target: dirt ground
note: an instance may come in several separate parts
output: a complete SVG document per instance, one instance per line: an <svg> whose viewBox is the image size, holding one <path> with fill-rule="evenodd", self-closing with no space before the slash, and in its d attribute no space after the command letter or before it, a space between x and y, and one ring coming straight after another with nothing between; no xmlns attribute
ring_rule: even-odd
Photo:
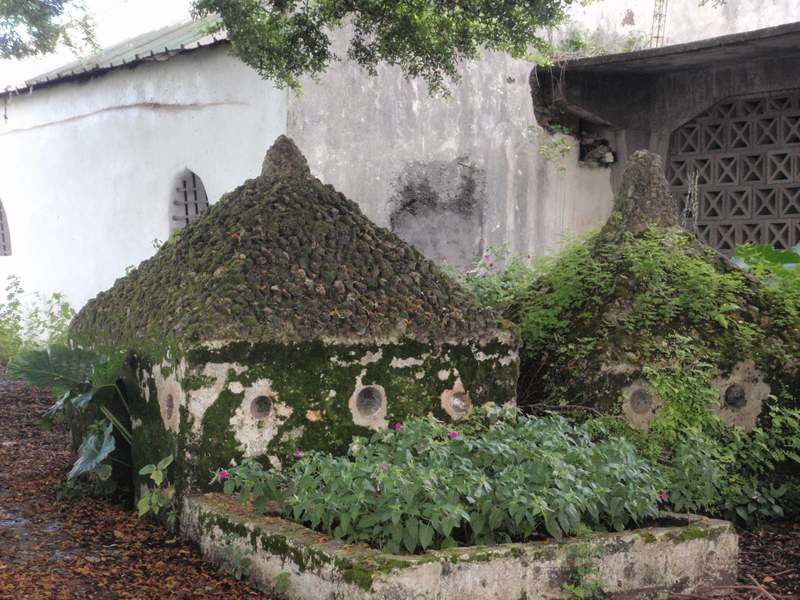
<svg viewBox="0 0 800 600"><path fill-rule="evenodd" d="M176 539L162 528L104 500L85 497L58 500L56 490L71 462L67 433L62 430L46 431L39 426L39 415L52 403L52 399L19 383L0 380L0 599L36 599L221 598L232 599L259 597L258 592L241 582L224 575L203 560L197 549Z"/></svg>
<svg viewBox="0 0 800 600"><path fill-rule="evenodd" d="M61 429L46 431L39 426L39 416L52 402L51 398L20 383L0 379L0 599L88 599L216 598L235 599L264 597L247 585L221 573L214 566L204 562L197 549L178 540L162 528L108 501L89 497L59 498L56 490L71 462L67 433ZM712 590L724 597L741 600L755 598L775 599L800 598L800 523L778 523L753 532L741 532L740 587L733 590ZM677 599L710 597L711 591L701 596L672 595Z"/></svg>

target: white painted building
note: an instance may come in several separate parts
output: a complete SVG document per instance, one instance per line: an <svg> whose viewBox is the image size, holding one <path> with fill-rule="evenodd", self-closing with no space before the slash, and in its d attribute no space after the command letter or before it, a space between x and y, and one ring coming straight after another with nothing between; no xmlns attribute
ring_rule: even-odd
<svg viewBox="0 0 800 600"><path fill-rule="evenodd" d="M491 245L507 244L514 252L540 254L556 248L565 235L583 232L602 223L611 208L611 180L608 168L579 164L576 147L563 158L547 160L540 152L541 144L552 140L535 126L529 81L532 65L497 53L467 66L450 99L430 98L423 83L404 80L396 68L383 67L374 79L350 62L337 63L318 81L305 81L301 96L275 87L229 54L227 43L198 33L198 25L188 24L147 34L0 95L0 194L9 240L0 243L0 278L17 273L28 290L64 292L77 307L153 252L177 223L175 211L192 210L204 201L202 189L192 190L192 174L212 203L246 179L258 175L265 150L283 132L294 138L307 157L314 174L354 199L377 224L391 227L434 259L447 258L462 265Z"/></svg>

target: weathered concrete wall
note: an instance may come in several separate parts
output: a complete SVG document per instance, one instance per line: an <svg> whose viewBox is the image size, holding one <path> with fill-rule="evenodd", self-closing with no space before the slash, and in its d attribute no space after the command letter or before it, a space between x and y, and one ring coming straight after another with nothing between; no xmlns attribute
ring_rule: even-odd
<svg viewBox="0 0 800 600"><path fill-rule="evenodd" d="M464 66L461 83L452 87L452 98L430 97L423 82L405 80L397 68L380 67L376 78L367 78L358 66L349 62L336 63L318 82L304 81L303 95L290 99L287 132L306 153L312 172L358 202L367 215L381 226L391 227L430 257L467 265L488 246L506 244L513 252L541 254L556 248L566 233L580 233L600 224L609 214L612 198L607 169L578 166L576 148L562 160L547 160L539 154L540 143L551 140L549 135L536 129L529 86L530 63L491 53L481 61Z"/></svg>
<svg viewBox="0 0 800 600"><path fill-rule="evenodd" d="M614 146L621 160L612 168L616 182L625 164L625 158L638 149L647 149L664 157L668 156L671 133L681 125L725 98L756 93L767 94L798 87L796 74L797 60L796 56L785 57L778 53L771 54L744 62L717 61L703 67L648 74L616 72L570 72L569 66L565 67L560 96L573 107L577 107L609 123L616 132Z"/></svg>
<svg viewBox="0 0 800 600"><path fill-rule="evenodd" d="M243 508L235 499L214 494L185 498L181 519L181 536L199 544L206 558L223 565L233 549L251 559L251 583L268 593L276 593L276 577L283 576L286 584L281 596L295 600L454 600L458 599L491 600L558 598L566 596L561 586L568 581L580 553L595 566L604 591L612 598L662 598L666 590L703 595L703 588L735 584L739 540L731 523L694 516L676 518L673 526L655 527L569 540L564 544L541 542L458 548L403 556L385 554L362 545L348 545L278 517L257 515Z"/></svg>
<svg viewBox="0 0 800 600"><path fill-rule="evenodd" d="M133 69L120 69L84 83L65 83L8 100L6 123L0 122L0 197L9 221L13 255L0 257L0 281L13 272L21 276L26 288L45 292L62 291L76 307L123 275L126 267L154 254L153 239L166 240L170 232L169 212L174 178L187 167L201 177L212 203L243 180L258 173L265 150L286 127L286 91L277 90L221 48L194 51L159 64L149 64Z"/></svg>
<svg viewBox="0 0 800 600"><path fill-rule="evenodd" d="M456 422L468 416L474 407L488 402L514 404L518 371L516 340L507 334L504 340L484 345L469 343L458 345L419 344L409 340L393 344L364 344L311 343L286 345L212 342L160 363L140 353L128 362L127 383L133 435L131 462L135 471L168 455L175 456L172 481L180 493L208 489L209 472L247 458L261 458L278 468L292 458L294 449L344 454L354 435L365 435L413 417L431 414L442 420Z"/></svg>

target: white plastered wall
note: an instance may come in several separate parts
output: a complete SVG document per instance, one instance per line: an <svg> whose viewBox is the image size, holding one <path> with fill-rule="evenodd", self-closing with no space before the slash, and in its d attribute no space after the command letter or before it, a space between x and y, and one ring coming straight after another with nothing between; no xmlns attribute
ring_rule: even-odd
<svg viewBox="0 0 800 600"><path fill-rule="evenodd" d="M6 123L0 123L0 194L11 229L12 257L0 257L0 284L8 274L19 274L26 289L44 292L61 291L77 307L124 275L127 266L135 265L155 252L153 240L166 240L169 235L169 206L174 176L187 167L201 177L212 204L246 179L258 175L266 148L285 130L287 96L230 55L224 48L210 48L179 56L165 62L118 70L86 82L61 84L9 99Z"/></svg>

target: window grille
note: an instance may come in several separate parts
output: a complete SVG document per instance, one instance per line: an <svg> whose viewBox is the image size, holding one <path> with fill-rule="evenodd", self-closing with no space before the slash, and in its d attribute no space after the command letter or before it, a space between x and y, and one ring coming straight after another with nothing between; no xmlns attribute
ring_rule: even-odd
<svg viewBox="0 0 800 600"><path fill-rule="evenodd" d="M170 229L175 230L186 226L197 220L201 214L209 206L207 195L201 179L193 172L187 169L177 177L174 187L171 209L171 218Z"/></svg>
<svg viewBox="0 0 800 600"><path fill-rule="evenodd" d="M782 250L800 243L800 89L730 98L722 101L677 129L671 137L667 176L671 191L676 197L684 199L696 193L697 208L696 221L698 236L725 254L733 254L738 245L747 243L770 244Z"/></svg>
<svg viewBox="0 0 800 600"><path fill-rule="evenodd" d="M8 222L2 202L0 202L0 256L11 256L11 243Z"/></svg>

